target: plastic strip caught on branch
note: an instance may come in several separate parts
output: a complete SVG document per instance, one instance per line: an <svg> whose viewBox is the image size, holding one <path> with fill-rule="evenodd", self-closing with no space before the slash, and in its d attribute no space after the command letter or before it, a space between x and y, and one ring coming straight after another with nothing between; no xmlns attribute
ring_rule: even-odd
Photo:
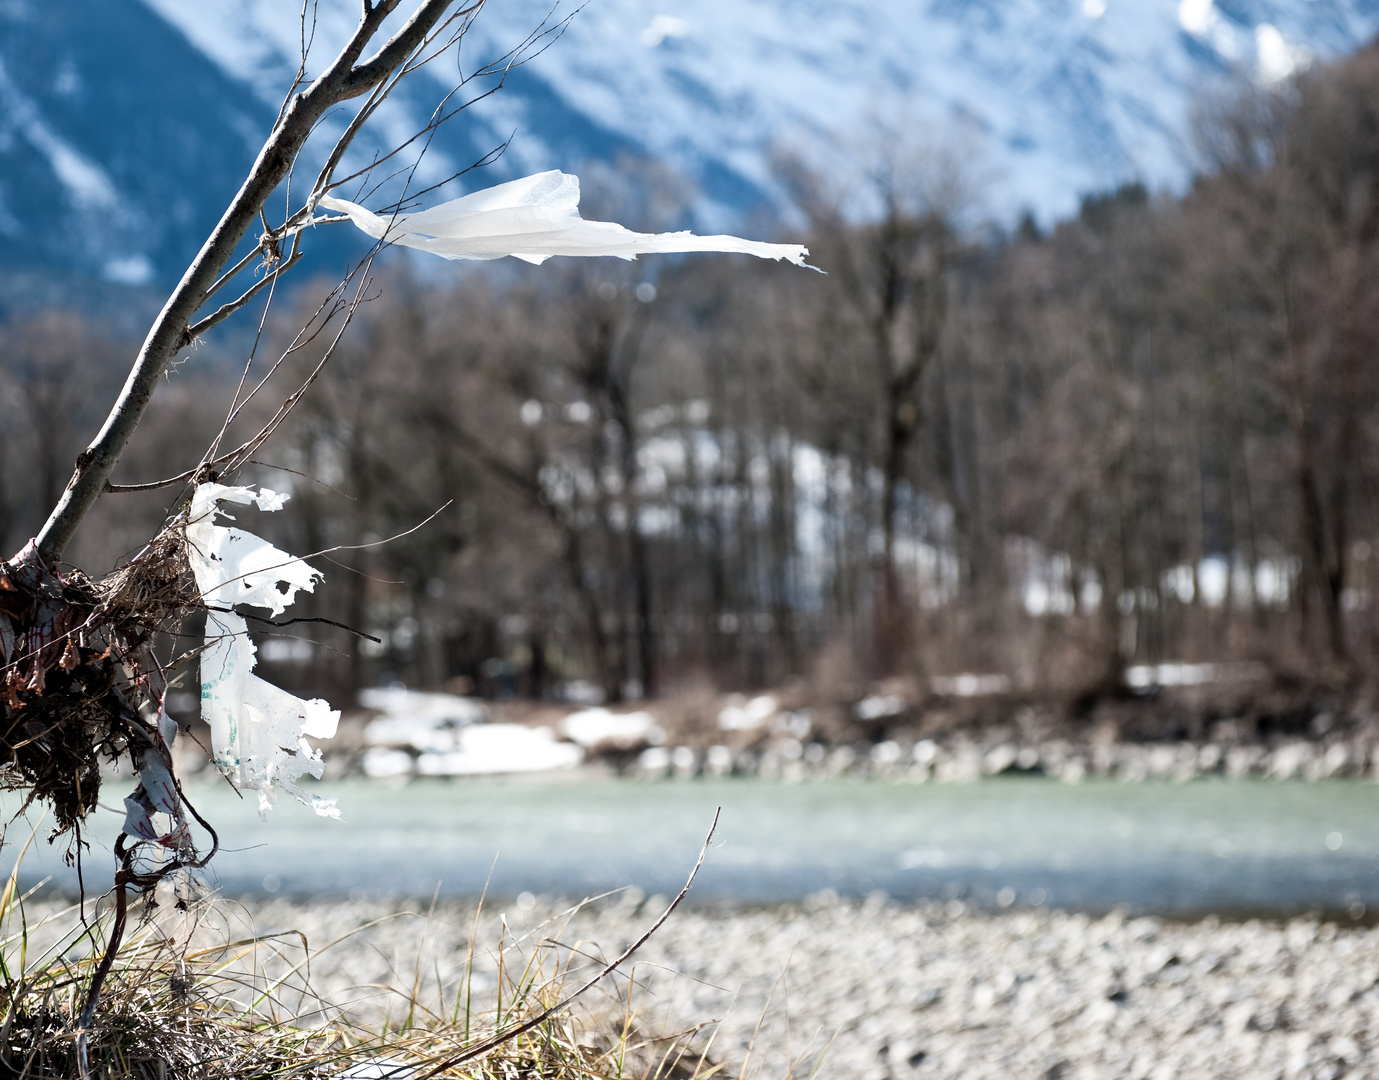
<svg viewBox="0 0 1379 1080"><path fill-rule="evenodd" d="M809 250L801 245L764 243L725 235L698 236L689 232L638 233L612 222L585 221L579 213L580 190L578 176L552 170L491 187L419 212L382 217L352 202L328 196L320 199L320 207L347 215L356 226L373 238L425 251L450 259L490 260L510 256L538 265L552 256L612 256L630 260L647 253L709 252L741 253L803 265Z"/></svg>
<svg viewBox="0 0 1379 1080"><path fill-rule="evenodd" d="M256 653L243 618L231 609L233 603L265 608L277 615L292 603L298 590L312 591L320 573L298 558L241 529L215 524L221 502L256 505L267 512L280 509L287 496L268 490L203 483L194 494L186 528L188 558L199 589L208 606L205 649L201 655L202 713L211 730L212 750L217 767L239 788L259 791L261 817L274 803L274 787L283 789L324 816L339 817L334 800L306 794L296 783L304 774L319 778L323 769L322 754L305 740L333 738L339 716L323 699L302 700L253 674Z"/></svg>
<svg viewBox="0 0 1379 1080"><path fill-rule="evenodd" d="M171 750L176 733L176 724L168 715L164 707L160 706L155 731L151 733L155 744L143 750L138 772L140 783L132 795L124 799L126 814L123 831L136 839L155 842L188 858L192 857L190 831L182 809L182 802L173 776ZM164 828L155 823L157 814L165 815L169 824Z"/></svg>

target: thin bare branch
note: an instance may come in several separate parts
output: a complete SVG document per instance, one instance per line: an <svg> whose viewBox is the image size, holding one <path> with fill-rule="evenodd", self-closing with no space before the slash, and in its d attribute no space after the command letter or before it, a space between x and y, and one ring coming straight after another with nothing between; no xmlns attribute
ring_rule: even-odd
<svg viewBox="0 0 1379 1080"><path fill-rule="evenodd" d="M545 21L509 52L462 79L458 85L443 97L426 125L364 168L338 180L330 179L330 173L323 169L317 187L317 194L343 186L373 171L379 165L396 156L418 141L429 136L460 113L503 89L510 71L529 62L558 40L579 9L549 27ZM497 82L486 90L448 111L443 111L446 103L473 80L498 76ZM434 55L414 66L419 67L433 59Z"/></svg>
<svg viewBox="0 0 1379 1080"><path fill-rule="evenodd" d="M275 281L299 262L305 253L297 250L288 259L258 281L235 300L227 303L205 318L190 326L187 331L187 335L192 341L221 323L246 306L266 287Z"/></svg>
<svg viewBox="0 0 1379 1080"><path fill-rule="evenodd" d="M35 541L39 557L50 564L58 560L78 527L105 488L111 473L138 425L165 370L187 342L192 318L205 302L229 259L270 195L287 176L316 122L331 106L369 92L409 58L451 7L454 0L423 0L406 24L364 64L356 63L401 0L379 0L365 11L352 37L327 70L305 90L296 94L269 136L243 184L153 324L119 396L96 439L79 455L73 476Z"/></svg>
<svg viewBox="0 0 1379 1080"><path fill-rule="evenodd" d="M221 289L227 283L259 259L263 250L262 238L260 244L247 253L233 266L222 274L206 292L206 299L208 299Z"/></svg>

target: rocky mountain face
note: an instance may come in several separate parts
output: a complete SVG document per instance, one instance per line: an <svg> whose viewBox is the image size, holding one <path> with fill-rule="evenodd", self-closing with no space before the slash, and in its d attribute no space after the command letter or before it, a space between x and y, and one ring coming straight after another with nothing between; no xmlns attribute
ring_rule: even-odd
<svg viewBox="0 0 1379 1080"><path fill-rule="evenodd" d="M1191 115L1197 102L1233 77L1274 85L1307 64L1357 48L1379 31L1379 0L739 0L595 0L576 12L567 1L550 14L548 0L489 0L459 58L414 80L381 117L382 140L413 131L455 81L506 55L542 23L560 30L527 51L531 62L510 71L502 91L460 116L430 147L416 178L429 184L461 170L506 140L501 160L447 188L456 194L528 171L557 167L581 172L590 191L627 208L629 195L647 183L674 194L670 205L619 210L714 228L739 225L747 215L785 208L771 162L781 151L801 156L845 185L874 159L957 161L979 211L1009 221L1026 209L1047 220L1074 210L1081 194L1138 178L1152 187L1180 187L1194 169ZM0 275L60 273L72 279L157 287L173 280L196 250L250 163L298 63L303 33L298 4L277 0L0 0ZM345 0L318 0L308 66L319 66L351 30L357 5ZM476 96L496 81L476 76L465 89ZM330 237L315 246L339 254L348 241ZM363 161L379 144L358 148Z"/></svg>

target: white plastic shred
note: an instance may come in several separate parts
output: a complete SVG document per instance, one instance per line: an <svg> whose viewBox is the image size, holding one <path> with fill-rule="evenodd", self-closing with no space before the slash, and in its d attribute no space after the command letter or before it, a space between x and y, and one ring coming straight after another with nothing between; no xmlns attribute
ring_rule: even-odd
<svg viewBox="0 0 1379 1080"><path fill-rule="evenodd" d="M216 514L231 517L218 507L223 501L255 506L270 512L281 509L288 496L265 488L258 490L207 483L199 485L192 499L187 530L189 560L203 599L210 605L227 608L239 604L268 608L276 616L294 601L298 588L311 592L321 574L302 560L284 552L256 536L239 529L215 524Z"/></svg>
<svg viewBox="0 0 1379 1080"><path fill-rule="evenodd" d="M785 260L804 267L808 249L800 245L763 243L725 235L698 236L688 232L650 234L633 232L616 223L583 220L579 213L579 177L554 170L493 186L420 212L384 217L353 203L329 196L320 199L321 207L347 215L357 227L373 238L423 250L448 259L487 260L510 256L538 265L551 256L613 256L630 260L643 253L700 252L744 253L767 259Z"/></svg>
<svg viewBox="0 0 1379 1080"><path fill-rule="evenodd" d="M191 835L182 810L181 798L170 770L171 748L176 732L176 723L160 705L155 744L143 752L138 773L140 782L132 795L124 799L126 816L122 831L141 840L154 841L171 850L180 851L190 843ZM164 815L168 821L165 827L155 821L155 815Z"/></svg>
<svg viewBox="0 0 1379 1080"><path fill-rule="evenodd" d="M339 817L334 800L308 794L296 784L303 775L322 776L322 754L305 740L332 738L340 716L323 699L302 700L253 674L256 650L247 633L246 621L230 607L237 603L266 609L277 615L293 602L298 589L312 591L320 572L249 532L215 523L222 502L253 504L266 511L279 510L288 496L268 490L203 483L194 494L186 528L188 556L199 589L208 606L205 648L201 657L202 713L211 730L212 750L217 767L240 789L258 790L261 816L273 805L275 787L283 789L324 816Z"/></svg>

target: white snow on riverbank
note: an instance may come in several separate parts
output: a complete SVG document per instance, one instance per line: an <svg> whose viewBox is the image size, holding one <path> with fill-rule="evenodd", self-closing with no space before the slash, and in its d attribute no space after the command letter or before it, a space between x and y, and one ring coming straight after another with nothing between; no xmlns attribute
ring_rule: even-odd
<svg viewBox="0 0 1379 1080"><path fill-rule="evenodd" d="M488 723L485 707L472 699L441 693L424 693L398 688L362 690L358 700L363 707L378 710L381 714L366 725L362 734L368 747L360 761L364 774L374 779L411 776L459 776L550 771L573 768L581 763L585 753L580 745L558 741L551 728L509 723Z"/></svg>
<svg viewBox="0 0 1379 1080"><path fill-rule="evenodd" d="M560 730L567 737L583 747L609 746L628 749L647 744L658 745L664 741L666 735L650 712L638 711L627 713L614 713L604 707L592 707L568 714L560 723Z"/></svg>

